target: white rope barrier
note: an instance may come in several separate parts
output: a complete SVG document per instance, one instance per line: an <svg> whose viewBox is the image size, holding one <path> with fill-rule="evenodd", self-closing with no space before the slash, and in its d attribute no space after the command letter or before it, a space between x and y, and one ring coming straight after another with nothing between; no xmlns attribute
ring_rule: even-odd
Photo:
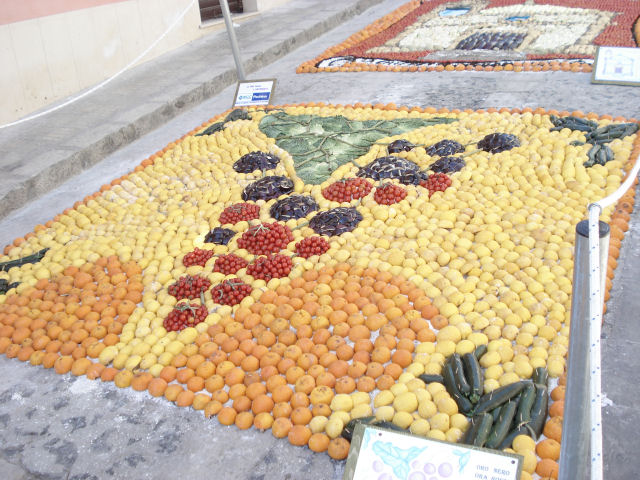
<svg viewBox="0 0 640 480"><path fill-rule="evenodd" d="M599 217L603 209L616 203L633 184L640 169L640 155L626 179L614 193L588 206L589 220L589 288L590 296L589 300L590 322L589 334L590 342L590 367L591 379L590 383L591 417L590 442L591 454L591 480L603 480L602 427L601 367L601 332L603 305L604 275L601 274L600 256L600 240Z"/></svg>
<svg viewBox="0 0 640 480"><path fill-rule="evenodd" d="M4 125L0 125L0 130L6 128L24 123L46 115L65 107L93 93L111 82L140 61L144 57L161 41L173 30L184 17L196 2L196 0L192 0L190 3L162 34L140 54L114 75L81 94L71 98L61 104L41 112Z"/></svg>

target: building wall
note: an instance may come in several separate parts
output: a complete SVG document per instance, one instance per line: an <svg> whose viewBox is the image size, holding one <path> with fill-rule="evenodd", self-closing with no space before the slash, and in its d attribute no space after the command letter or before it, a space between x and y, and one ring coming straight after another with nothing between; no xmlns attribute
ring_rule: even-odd
<svg viewBox="0 0 640 480"><path fill-rule="evenodd" d="M99 83L115 74L134 59L161 35L191 2L191 0L0 0L0 90L2 97L0 104L0 125L16 120L59 100ZM212 31L201 27L198 3L196 0L179 25L142 59L141 63L181 46ZM260 0L255 8L265 9L281 4L284 0Z"/></svg>

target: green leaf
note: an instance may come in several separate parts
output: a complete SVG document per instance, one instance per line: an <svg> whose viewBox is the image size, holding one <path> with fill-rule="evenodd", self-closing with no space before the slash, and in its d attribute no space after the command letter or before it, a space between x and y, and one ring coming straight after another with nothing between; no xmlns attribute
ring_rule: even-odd
<svg viewBox="0 0 640 480"><path fill-rule="evenodd" d="M351 120L343 116L324 117L311 115L291 115L278 111L262 117L259 127L264 134L275 139L278 146L292 154L297 174L304 182L310 184L319 184L326 180L336 168L350 162L363 155L380 139L408 132L416 129L439 124L456 122L455 118L436 117L429 119L407 118L391 120L386 119L361 121Z"/></svg>

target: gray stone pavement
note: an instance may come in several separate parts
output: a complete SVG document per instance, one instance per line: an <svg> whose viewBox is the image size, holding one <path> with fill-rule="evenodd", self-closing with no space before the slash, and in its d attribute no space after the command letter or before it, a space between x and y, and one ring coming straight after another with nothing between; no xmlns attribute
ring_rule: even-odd
<svg viewBox="0 0 640 480"><path fill-rule="evenodd" d="M243 432L205 420L200 412L177 408L167 402L130 390L120 390L109 384L61 375L0 356L0 479L166 478L177 474L185 478L292 479L341 478L343 466L324 455L317 455L251 429ZM15 168L0 166L0 196L11 190L4 185L23 185L24 197L16 197L0 215L0 242L3 246L111 180L129 171L142 160L205 121L230 107L235 86L227 86L173 110L168 91L179 92L183 78L177 69L167 69L168 59L163 57L129 73L142 79L126 92L121 85L111 97L77 106L80 110L60 110L54 117L0 133L0 163L9 155ZM349 19L345 16L341 25L253 72L251 78L278 78L274 103L321 101L339 104L362 102L457 108L534 107L589 111L639 118L640 98L637 88L590 84L590 75L565 72L533 73L488 72L406 73L336 73L295 75L295 68L399 5L397 1L386 0ZM603 390L608 400L603 411L606 479L619 480L634 478L640 462L635 451L636 427L640 418L634 404L640 393L634 372L639 362L635 351L640 341L640 329L633 313L640 311L640 297L633 291L640 264L640 209L636 209L623 246L605 324L603 346ZM168 97L158 96L157 111L167 110L165 115L144 126L148 101L153 105L155 97L139 94L155 75ZM112 115L121 116L132 134L104 150L94 146L120 127L109 122ZM101 124L99 115L83 130L77 111L93 114L95 107L112 109ZM43 183L41 190L29 189L47 169L59 170L55 182ZM240 32L257 32L264 16L244 23ZM336 2L296 0L296 4L334 6ZM231 58L220 53L218 60L229 71L233 65ZM194 44L169 55L173 60L191 52ZM248 39L241 39L243 58L249 57ZM92 161L73 161L79 151ZM39 169L30 162L40 158ZM318 21L323 11L314 11ZM200 63L197 54L190 61ZM27 143L16 148L18 140ZM213 42L208 36L201 43ZM341 2L352 5L362 2Z"/></svg>

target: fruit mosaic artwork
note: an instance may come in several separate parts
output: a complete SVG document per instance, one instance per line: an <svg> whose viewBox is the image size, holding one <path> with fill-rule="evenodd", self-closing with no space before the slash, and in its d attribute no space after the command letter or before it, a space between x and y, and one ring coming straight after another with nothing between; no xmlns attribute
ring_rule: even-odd
<svg viewBox="0 0 640 480"><path fill-rule="evenodd" d="M149 393L241 429L270 430L274 436L344 460L355 422L368 422L438 439L508 449L524 456L524 478L556 476L562 425L575 224L586 216L586 205L615 191L640 149L636 120L538 109L465 111L365 105L339 106L309 104L237 111L213 119L142 162L138 167L6 247L0 265L0 349L7 357ZM607 295L634 198L631 188L615 208L604 210L602 218L611 225ZM589 161L594 146L609 148L605 162ZM420 465L423 473L444 466Z"/></svg>
<svg viewBox="0 0 640 480"><path fill-rule="evenodd" d="M433 0L426 2L415 0L407 3L353 35L339 45L331 47L318 57L299 66L298 73L345 71L423 71L462 70L521 71L561 70L590 73L597 46L637 47L640 41L640 7L639 2L610 0L597 1L557 0L471 0L467 1Z"/></svg>

